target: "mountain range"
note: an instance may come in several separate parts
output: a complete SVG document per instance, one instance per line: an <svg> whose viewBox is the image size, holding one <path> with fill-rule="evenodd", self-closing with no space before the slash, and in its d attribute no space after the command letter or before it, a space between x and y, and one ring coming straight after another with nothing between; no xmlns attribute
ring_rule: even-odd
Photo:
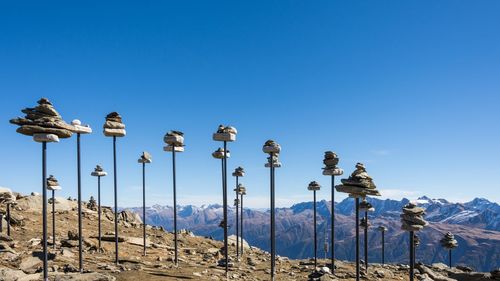
<svg viewBox="0 0 500 281"><path fill-rule="evenodd" d="M453 263L466 265L482 271L487 271L500 266L500 206L481 197L465 203L455 203L442 199L433 199L424 196L415 201L420 206L426 209L426 219L431 224L418 234L421 243L416 252L416 259L426 263L447 262L448 252L440 247L439 241L446 232L451 231L460 244L453 252ZM407 199L398 200L369 198L368 200L376 210L369 213L370 226L368 235L369 255L367 259L371 262L381 262L381 234L376 230L379 225L387 226L385 252L386 262L397 263L407 263L409 234L400 229L400 215L402 207L411 201ZM291 258L305 258L313 256L313 202L303 202L287 208L277 208L276 213L276 232L277 254ZM219 240L223 238L223 229L218 227L223 217L223 210L220 204L198 206L178 206L178 229L188 229L198 235L212 237ZM348 198L335 204L336 221L335 226L335 254L337 259L346 260L354 260L355 252L354 200ZM270 249L269 232L269 211L244 208L244 238L250 245L266 250ZM330 239L330 223L331 201L319 201L317 205L318 221L318 255L324 257L324 243ZM146 209L146 223L161 226L168 230L173 229L173 207L156 205ZM235 232L235 208L229 208L230 235ZM142 208L127 208L130 210L142 215Z"/></svg>

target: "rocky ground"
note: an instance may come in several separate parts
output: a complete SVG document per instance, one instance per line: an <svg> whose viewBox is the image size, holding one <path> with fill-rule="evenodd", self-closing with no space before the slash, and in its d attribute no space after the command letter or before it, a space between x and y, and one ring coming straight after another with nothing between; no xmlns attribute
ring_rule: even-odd
<svg viewBox="0 0 500 281"><path fill-rule="evenodd" d="M84 274L76 273L78 266L78 246L76 202L72 200L56 198L56 245L49 244L50 248L49 273L50 280L222 280L226 279L223 267L218 266L218 262L223 257L221 251L222 243L208 238L198 237L187 231L181 231L179 238L179 267L173 265L173 234L157 227L148 227L147 255L143 257L142 240L142 225L139 217L130 212L121 212L119 222L120 252L120 264L115 266L114 255L113 213L110 208L104 208L102 218L103 236L102 249L99 251L97 237L98 216L94 205L85 203L83 220L84 238ZM41 196L34 194L27 197L15 193L17 205L12 208L11 236L6 236L6 222L3 221L4 228L0 238L0 280L40 280L42 262L40 258L41 250ZM320 265L316 270L310 260L291 260L279 257L277 261L277 280L355 280L353 263L338 261L336 273L332 274L325 267L327 260L319 260ZM269 280L269 254L259 249L246 245L244 254L239 261L235 261L235 246L230 248L233 260L227 280ZM471 273L468 268L462 267L449 269L443 264L427 265L418 264L417 269L417 280L500 280L500 272L488 273ZM408 265L389 265L371 264L367 275L363 275L363 280L408 280ZM48 219L49 242L52 241L52 220L49 212Z"/></svg>

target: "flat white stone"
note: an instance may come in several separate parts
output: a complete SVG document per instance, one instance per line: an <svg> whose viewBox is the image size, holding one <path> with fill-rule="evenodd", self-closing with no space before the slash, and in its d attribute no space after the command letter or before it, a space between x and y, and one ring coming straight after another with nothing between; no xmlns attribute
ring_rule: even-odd
<svg viewBox="0 0 500 281"><path fill-rule="evenodd" d="M95 171L91 173L91 176L97 176L95 177L100 176L107 176L107 172L97 172Z"/></svg>
<svg viewBox="0 0 500 281"><path fill-rule="evenodd" d="M147 163L145 164L149 163L152 163L152 159L147 159L139 158L138 161L138 163Z"/></svg>
<svg viewBox="0 0 500 281"><path fill-rule="evenodd" d="M42 142L40 143L47 142L59 142L59 138L57 135L53 134L34 134L33 136L33 140L36 142Z"/></svg>
<svg viewBox="0 0 500 281"><path fill-rule="evenodd" d="M230 133L214 133L213 136L213 140L218 141L223 141L232 142L236 140L236 134Z"/></svg>
<svg viewBox="0 0 500 281"><path fill-rule="evenodd" d="M170 145L182 146L184 143L184 137L179 135L166 135L164 138L164 142Z"/></svg>
<svg viewBox="0 0 500 281"><path fill-rule="evenodd" d="M63 189L59 186L51 186L47 185L47 189L52 191L53 190L60 190Z"/></svg>
<svg viewBox="0 0 500 281"><path fill-rule="evenodd" d="M89 134L92 133L92 129L87 125L88 126L77 125L73 125L74 129L72 131L75 133L85 134Z"/></svg>
<svg viewBox="0 0 500 281"><path fill-rule="evenodd" d="M244 171L243 173L238 173L234 172L233 171L232 176L236 177L236 176L240 177L244 177L245 175Z"/></svg>
<svg viewBox="0 0 500 281"><path fill-rule="evenodd" d="M216 151L217 152L213 152L212 155L214 158L219 159L223 159L224 157L224 152ZM227 152L226 154L226 158L230 158L230 152Z"/></svg>
<svg viewBox="0 0 500 281"><path fill-rule="evenodd" d="M279 154L281 150L281 147L279 146L264 146L262 150L263 150L264 153L268 153L269 155L271 153L275 154Z"/></svg>
<svg viewBox="0 0 500 281"><path fill-rule="evenodd" d="M104 131L104 135L108 137L112 137L114 136L119 137L123 137L127 134L126 133L125 129L113 129L105 128Z"/></svg>
<svg viewBox="0 0 500 281"><path fill-rule="evenodd" d="M323 170L323 175L330 176L338 176L343 175L343 169L338 168L336 169L327 169Z"/></svg>
<svg viewBox="0 0 500 281"><path fill-rule="evenodd" d="M273 162L273 167L278 168L280 168L282 166L281 162L275 162L274 164ZM266 163L265 166L266 168L270 168L271 167L269 163Z"/></svg>
<svg viewBox="0 0 500 281"><path fill-rule="evenodd" d="M164 146L163 150L167 152L172 152L173 146L171 145L167 145L169 146ZM184 152L184 147L182 146L175 146L175 152Z"/></svg>

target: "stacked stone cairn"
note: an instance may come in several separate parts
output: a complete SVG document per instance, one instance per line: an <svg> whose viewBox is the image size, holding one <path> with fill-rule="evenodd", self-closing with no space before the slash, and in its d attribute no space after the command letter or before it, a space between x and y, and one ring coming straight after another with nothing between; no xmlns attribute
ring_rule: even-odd
<svg viewBox="0 0 500 281"><path fill-rule="evenodd" d="M76 119L72 121L73 131L75 133L84 134L88 134L92 133L92 130L89 125L82 125L80 120Z"/></svg>
<svg viewBox="0 0 500 281"><path fill-rule="evenodd" d="M269 141L266 141L263 147L263 152L269 154L268 161L265 165L265 167L269 168L272 166L271 165L276 168L277 168L281 167L281 163L279 160L279 155L281 151L281 147L279 144L272 140L267 140Z"/></svg>
<svg viewBox="0 0 500 281"><path fill-rule="evenodd" d="M373 204L369 203L366 199L363 199L360 203L359 207L360 211L372 212L376 210L375 209L372 205Z"/></svg>
<svg viewBox="0 0 500 281"><path fill-rule="evenodd" d="M337 167L338 163L339 163L339 159L336 153L331 151L326 151L325 153L323 162L325 166L323 169L323 175L332 176L338 176L342 175L344 171L340 168Z"/></svg>
<svg viewBox="0 0 500 281"><path fill-rule="evenodd" d="M221 141L232 142L236 140L237 131L235 127L229 126L219 125L218 129L217 129L216 133L213 134L213 140L217 141Z"/></svg>
<svg viewBox="0 0 500 281"><path fill-rule="evenodd" d="M368 228L372 225L370 224L364 217L360 219L360 227L364 228L362 229Z"/></svg>
<svg viewBox="0 0 500 281"><path fill-rule="evenodd" d="M144 151L138 160L138 163L152 163L152 155L149 153L145 151Z"/></svg>
<svg viewBox="0 0 500 281"><path fill-rule="evenodd" d="M124 137L126 134L125 126L122 121L122 118L119 113L115 112L111 112L113 113L109 113L106 117L106 120L103 126L103 132L105 136L110 137Z"/></svg>
<svg viewBox="0 0 500 281"><path fill-rule="evenodd" d="M98 208L97 203L94 197L92 196L91 196L88 203L86 205L88 209L95 211L97 211Z"/></svg>
<svg viewBox="0 0 500 281"><path fill-rule="evenodd" d="M243 186L243 184L239 183L237 189L238 194L242 195L246 195L246 187Z"/></svg>
<svg viewBox="0 0 500 281"><path fill-rule="evenodd" d="M458 247L458 242L455 238L453 234L451 232L447 232L441 240L440 239L441 246L449 250L453 249L457 247Z"/></svg>
<svg viewBox="0 0 500 281"><path fill-rule="evenodd" d="M429 224L424 220L423 216L425 215L425 210L413 203L409 203L402 208L403 214L400 215L402 224L402 230L409 231L414 231L416 232L421 230Z"/></svg>
<svg viewBox="0 0 500 281"><path fill-rule="evenodd" d="M53 191L60 190L61 188L59 184L57 179L52 175L50 175L47 179L47 189L51 191Z"/></svg>
<svg viewBox="0 0 500 281"><path fill-rule="evenodd" d="M8 192L4 192L0 193L0 204L6 204L15 205L16 203L16 196L9 190Z"/></svg>
<svg viewBox="0 0 500 281"><path fill-rule="evenodd" d="M172 152L175 147L175 152L183 152L184 150L184 136L183 132L171 130L164 137L164 142L168 145L164 146L164 151L171 152Z"/></svg>
<svg viewBox="0 0 500 281"><path fill-rule="evenodd" d="M224 149L222 148L218 148L217 150L212 153L212 156L217 159L223 159L224 157ZM230 152L231 151L227 150L226 155L227 158L230 158Z"/></svg>
<svg viewBox="0 0 500 281"><path fill-rule="evenodd" d="M100 165L96 165L95 169L94 170L91 174L91 176L94 176L98 177L107 176L107 171L106 173Z"/></svg>
<svg viewBox="0 0 500 281"><path fill-rule="evenodd" d="M313 181L309 183L308 187L307 187L309 191L319 191L321 187L319 183L315 181Z"/></svg>
<svg viewBox="0 0 500 281"><path fill-rule="evenodd" d="M232 174L233 177L244 177L245 175L245 173L244 168L239 166L235 170Z"/></svg>
<svg viewBox="0 0 500 281"><path fill-rule="evenodd" d="M351 174L349 178L345 179L341 179L342 184L335 186L336 190L339 192L348 193L350 197L357 197L376 196L380 196L380 192L377 190L372 178L367 174L365 166L361 163L357 163L355 171Z"/></svg>
<svg viewBox="0 0 500 281"><path fill-rule="evenodd" d="M420 245L420 237L418 235L414 234L414 243L415 247L419 247Z"/></svg>
<svg viewBox="0 0 500 281"><path fill-rule="evenodd" d="M10 123L20 126L16 131L24 135L33 136L34 140L38 142L59 142L59 138L68 138L72 136L75 127L65 122L60 115L54 108L51 102L45 98L41 98L38 102L37 106L33 108L26 108L21 111L26 114L24 118L20 117L10 120Z"/></svg>

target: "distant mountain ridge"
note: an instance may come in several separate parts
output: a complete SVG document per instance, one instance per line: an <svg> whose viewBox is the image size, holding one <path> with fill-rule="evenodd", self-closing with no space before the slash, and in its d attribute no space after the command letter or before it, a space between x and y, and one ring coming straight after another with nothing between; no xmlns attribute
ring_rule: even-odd
<svg viewBox="0 0 500 281"><path fill-rule="evenodd" d="M440 248L438 241L445 232L450 231L454 233L460 245L454 252L456 262L466 264L478 270L487 271L500 266L500 205L483 198L478 198L465 203L455 203L442 199L434 199L424 196L416 199L417 204L426 209L426 218L431 224L420 233L421 245L417 251L417 258L428 263L446 261L447 252ZM313 202L302 202L287 208L278 208L276 212L277 253L292 258L304 258L312 256L313 230ZM386 235L386 261L407 263L407 247L400 247L408 244L408 234L400 230L399 216L402 207L411 200L405 199L400 200L368 198L376 210L368 215L372 226L369 232L369 243L370 247L369 260L376 262L380 261L380 235L376 230L377 225L384 225L390 229ZM223 231L218 226L223 216L222 206L218 203L199 207L191 205L178 206L178 227L188 229L199 235L222 239ZM354 260L354 201L348 198L335 204L336 220L336 237L335 242L337 259ZM265 250L269 250L269 211L244 209L244 237L250 244ZM323 247L325 240L329 240L331 202L323 200L317 203L318 219L318 236L320 256L324 256ZM146 209L146 220L148 224L158 225L172 231L173 219L173 207L155 205ZM229 215L230 234L235 232L234 221L235 217L234 208L230 207ZM128 208L133 211L142 214L142 208Z"/></svg>

